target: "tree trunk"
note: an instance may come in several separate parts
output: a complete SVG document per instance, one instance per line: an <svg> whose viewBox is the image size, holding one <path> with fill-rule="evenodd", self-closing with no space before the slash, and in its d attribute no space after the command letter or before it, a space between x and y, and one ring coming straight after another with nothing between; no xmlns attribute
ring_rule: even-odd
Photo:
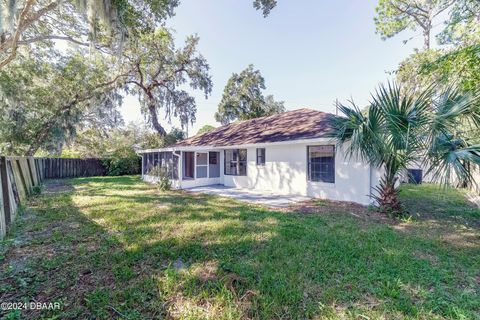
<svg viewBox="0 0 480 320"><path fill-rule="evenodd" d="M378 199L380 211L384 213L396 215L402 215L403 211L401 204L398 197L399 195L399 190L395 185L398 179L396 176L392 181L388 181L388 179L386 179L380 183L379 188L379 201Z"/></svg>
<svg viewBox="0 0 480 320"><path fill-rule="evenodd" d="M382 177L378 186L374 188L377 194L372 196L377 203L380 212L397 216L401 216L403 213L403 209L399 199L399 191L396 185L398 180L396 167L387 165L385 167L385 173L383 177Z"/></svg>
<svg viewBox="0 0 480 320"><path fill-rule="evenodd" d="M29 148L25 154L25 156L30 157L30 156L34 156L37 151L38 151L39 147L39 146L32 144Z"/></svg>
<svg viewBox="0 0 480 320"><path fill-rule="evenodd" d="M56 122L56 116L53 117L53 118L46 123L44 125L41 130L37 133L34 139L26 153L25 156L34 156L34 155L43 144L46 140L52 128Z"/></svg>
<svg viewBox="0 0 480 320"><path fill-rule="evenodd" d="M154 128L162 137L166 135L167 134L165 130L160 124L158 121L158 119L156 107L154 103L152 101L150 104L149 102L148 109L150 114L152 125Z"/></svg>
<svg viewBox="0 0 480 320"><path fill-rule="evenodd" d="M430 49L430 42L431 26L431 22L429 22L427 26L426 25L423 31L424 45L424 49L426 50Z"/></svg>

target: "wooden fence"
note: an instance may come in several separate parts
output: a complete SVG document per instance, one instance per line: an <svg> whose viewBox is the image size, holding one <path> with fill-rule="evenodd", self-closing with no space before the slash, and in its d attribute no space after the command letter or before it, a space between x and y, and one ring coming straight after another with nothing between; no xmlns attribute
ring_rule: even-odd
<svg viewBox="0 0 480 320"><path fill-rule="evenodd" d="M14 220L20 206L24 202L28 196L34 192L35 187L39 186L45 177L43 170L43 163L42 159L38 159L31 157L2 157L0 159L0 235L0 240L5 235L8 225Z"/></svg>
<svg viewBox="0 0 480 320"><path fill-rule="evenodd" d="M81 177L98 176L102 176L106 175L107 171L103 164L101 159L91 158L93 159L78 159L56 158L39 158L38 160L42 161L43 165L44 175L46 179L59 178Z"/></svg>
<svg viewBox="0 0 480 320"><path fill-rule="evenodd" d="M0 240L4 237L8 227L14 220L21 204L24 203L27 197L36 191L35 188L39 186L45 179L97 176L102 176L107 174L106 169L101 159L76 159L54 158L14 157L6 157L0 156Z"/></svg>

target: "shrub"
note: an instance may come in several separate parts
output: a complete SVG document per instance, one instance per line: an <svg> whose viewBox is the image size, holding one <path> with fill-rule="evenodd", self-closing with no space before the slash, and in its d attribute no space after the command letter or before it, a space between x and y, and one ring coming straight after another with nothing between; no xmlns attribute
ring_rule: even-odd
<svg viewBox="0 0 480 320"><path fill-rule="evenodd" d="M119 149L110 154L108 158L103 160L103 164L105 167L108 176L113 176L126 175L135 174L139 174L141 166L141 158L132 150L125 150Z"/></svg>
<svg viewBox="0 0 480 320"><path fill-rule="evenodd" d="M156 166L150 170L149 175L156 176L159 178L157 182L157 188L161 191L167 191L171 190L172 187L170 179L166 168L158 166Z"/></svg>
<svg viewBox="0 0 480 320"><path fill-rule="evenodd" d="M160 191L167 191L171 190L172 186L171 187L171 182L169 178L165 176L161 177L157 183L157 186Z"/></svg>
<svg viewBox="0 0 480 320"><path fill-rule="evenodd" d="M38 195L42 193L43 186L41 185L35 185L37 186L33 186L32 189L32 195Z"/></svg>

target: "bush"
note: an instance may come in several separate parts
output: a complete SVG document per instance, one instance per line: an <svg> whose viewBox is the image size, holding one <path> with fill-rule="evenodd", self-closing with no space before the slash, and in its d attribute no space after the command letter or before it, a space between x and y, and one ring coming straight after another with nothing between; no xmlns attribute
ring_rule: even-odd
<svg viewBox="0 0 480 320"><path fill-rule="evenodd" d="M167 172L166 168L158 166L153 168L149 171L149 175L157 176L159 179L157 182L157 186L160 191L167 191L171 190L172 187L170 179Z"/></svg>
<svg viewBox="0 0 480 320"><path fill-rule="evenodd" d="M136 174L140 174L141 163L141 159L138 155L133 152L129 153L115 153L111 154L109 158L103 160L103 164L106 169L107 175L111 176L115 176Z"/></svg>
<svg viewBox="0 0 480 320"><path fill-rule="evenodd" d="M32 195L40 195L42 192L43 186L41 185L37 185L32 187Z"/></svg>
<svg viewBox="0 0 480 320"><path fill-rule="evenodd" d="M167 191L171 190L172 186L171 187L171 182L169 178L165 176L161 177L160 176L160 180L157 182L157 186L160 191Z"/></svg>

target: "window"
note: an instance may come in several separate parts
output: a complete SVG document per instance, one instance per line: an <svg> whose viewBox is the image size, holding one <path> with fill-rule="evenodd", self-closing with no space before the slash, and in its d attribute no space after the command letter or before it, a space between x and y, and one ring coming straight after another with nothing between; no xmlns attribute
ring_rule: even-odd
<svg viewBox="0 0 480 320"><path fill-rule="evenodd" d="M207 176L207 170L208 164L207 159L208 153L196 153L196 177L199 178L206 178Z"/></svg>
<svg viewBox="0 0 480 320"><path fill-rule="evenodd" d="M209 164L213 165L217 165L218 163L218 157L219 153L217 152L209 152Z"/></svg>
<svg viewBox="0 0 480 320"><path fill-rule="evenodd" d="M230 150L225 150L224 165L224 175L246 176L247 154L247 149L232 149Z"/></svg>
<svg viewBox="0 0 480 320"><path fill-rule="evenodd" d="M335 150L334 146L330 145L326 145L322 146L308 146L308 176L310 181L333 183L335 182Z"/></svg>
<svg viewBox="0 0 480 320"><path fill-rule="evenodd" d="M257 148L256 151L256 164L262 166L266 165L265 164L265 148Z"/></svg>

